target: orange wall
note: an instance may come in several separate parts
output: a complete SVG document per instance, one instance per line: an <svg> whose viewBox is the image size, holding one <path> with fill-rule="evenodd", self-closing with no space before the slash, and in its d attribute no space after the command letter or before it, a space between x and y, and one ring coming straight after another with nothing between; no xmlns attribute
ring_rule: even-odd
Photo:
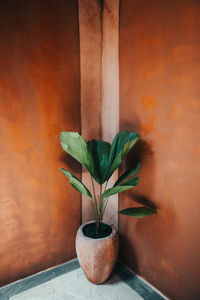
<svg viewBox="0 0 200 300"><path fill-rule="evenodd" d="M200 190L199 186L200 170L200 59L200 2L195 0L164 1L122 0L121 4L120 37L120 130L134 130L140 133L141 139L133 156L129 155L127 165L131 164L134 156L140 155L142 159L141 182L135 190L123 194L120 198L120 209L135 205L137 200L147 204L154 203L158 209L158 214L141 220L121 215L119 224L121 239L121 260L167 295L173 299L189 300L200 299L199 280L200 276L199 233Z"/></svg>
<svg viewBox="0 0 200 300"><path fill-rule="evenodd" d="M49 1L37 0L9 0L0 2L0 138L1 142L0 151L0 199L1 203L0 218L0 285L2 285L57 264L67 261L75 256L74 241L76 232L80 222L80 195L70 187L64 175L59 171L59 167L70 167L79 177L80 169L72 160L67 159L59 144L59 134L61 130L80 130L79 49L77 1L47 0Z"/></svg>

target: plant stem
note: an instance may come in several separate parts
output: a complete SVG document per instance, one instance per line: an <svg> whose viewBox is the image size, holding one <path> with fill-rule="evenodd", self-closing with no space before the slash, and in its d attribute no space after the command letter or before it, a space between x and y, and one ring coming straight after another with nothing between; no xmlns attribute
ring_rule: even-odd
<svg viewBox="0 0 200 300"><path fill-rule="evenodd" d="M103 200L102 195L102 185L100 185L100 194L99 203L100 201L99 206L100 219L100 223L102 220L102 204Z"/></svg>
<svg viewBox="0 0 200 300"><path fill-rule="evenodd" d="M106 209L108 203L109 197L105 199L105 203L103 207L102 218L105 212L105 208Z"/></svg>
<svg viewBox="0 0 200 300"><path fill-rule="evenodd" d="M96 222L97 222L97 218L95 209L94 204L92 198L91 200L91 205L93 210L93 214Z"/></svg>
<svg viewBox="0 0 200 300"><path fill-rule="evenodd" d="M105 188L104 187L104 192L105 192L107 187L108 181L106 181Z"/></svg>
<svg viewBox="0 0 200 300"><path fill-rule="evenodd" d="M104 198L102 196L102 190L103 188L101 184L100 187L100 222L102 222L104 211L103 213L104 202ZM107 181L104 188L104 192L105 192L108 182L109 181Z"/></svg>
<svg viewBox="0 0 200 300"><path fill-rule="evenodd" d="M91 175L90 175L92 183L93 192L95 201L95 209L96 213L95 216L96 214L95 221L98 222L98 217L97 202L95 190L93 179ZM93 206L94 208L94 205Z"/></svg>

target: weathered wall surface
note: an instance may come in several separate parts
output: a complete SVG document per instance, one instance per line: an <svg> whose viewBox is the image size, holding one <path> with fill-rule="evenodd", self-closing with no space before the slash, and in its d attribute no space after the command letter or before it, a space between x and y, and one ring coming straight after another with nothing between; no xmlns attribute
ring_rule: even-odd
<svg viewBox="0 0 200 300"><path fill-rule="evenodd" d="M141 140L137 146L135 154L130 154L126 164L129 165L134 157L140 155L142 159L141 182L136 189L121 195L120 200L120 209L136 205L135 199L145 204L154 203L158 209L158 215L138 220L121 215L119 222L121 241L121 260L163 292L173 299L200 299L199 281L200 275L199 234L200 188L199 190L200 165L200 87L199 83L200 73L200 1L162 1L122 0L121 5L120 32L120 129L138 131L141 136Z"/></svg>
<svg viewBox="0 0 200 300"><path fill-rule="evenodd" d="M80 195L69 184L63 174L59 171L59 167L70 167L79 177L80 169L76 163L66 157L59 143L59 134L61 130L75 130L80 131L80 94L78 17L77 1L50 0L46 1L39 0L21 1L0 1L0 145L0 201L1 205L0 216L0 285L8 283L17 279L71 259L75 256L74 241L76 232L80 222Z"/></svg>

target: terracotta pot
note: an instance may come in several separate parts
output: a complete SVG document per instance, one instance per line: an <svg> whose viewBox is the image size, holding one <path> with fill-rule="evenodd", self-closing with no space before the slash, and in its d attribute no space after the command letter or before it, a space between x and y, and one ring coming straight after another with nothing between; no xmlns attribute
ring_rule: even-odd
<svg viewBox="0 0 200 300"><path fill-rule="evenodd" d="M96 239L90 238L85 236L82 229L86 225L90 223L95 223L92 221L83 224L79 227L76 238L76 251L79 262L82 269L86 276L89 281L95 284L100 284L106 281L110 275L113 269L117 259L118 253L118 248L119 240L117 231L114 225L110 225L112 228L112 232L109 236L102 238Z"/></svg>

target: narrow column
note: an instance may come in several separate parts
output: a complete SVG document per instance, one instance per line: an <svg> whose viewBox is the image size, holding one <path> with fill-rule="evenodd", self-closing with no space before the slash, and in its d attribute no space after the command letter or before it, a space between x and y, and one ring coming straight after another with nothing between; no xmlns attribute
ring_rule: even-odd
<svg viewBox="0 0 200 300"><path fill-rule="evenodd" d="M119 0L104 0L103 5L102 20L103 18L102 27L102 136L104 140L111 142L116 134L119 130ZM118 207L118 195L113 195L115 196L110 197L105 215L105 220L108 221L112 218L112 222L118 227L118 217L117 213ZM116 171L112 177L109 182L110 188L114 184L117 179L118 172Z"/></svg>
<svg viewBox="0 0 200 300"><path fill-rule="evenodd" d="M87 139L93 138L98 139L104 139L111 142L113 138L119 129L119 67L118 50L119 4L119 0L79 0L79 20L80 42L80 60L81 64L80 68L81 76L81 117L82 135ZM110 199L105 216L105 221L109 221L115 211L115 215L112 220L117 227L118 219L117 213L118 205L118 197L113 195ZM82 222L92 219L92 212L89 201L84 195L82 198ZM82 181L91 189L89 176L83 171L82 176ZM111 178L113 183L116 178L116 174Z"/></svg>
<svg viewBox="0 0 200 300"><path fill-rule="evenodd" d="M81 125L83 137L87 140L92 138L101 139L101 121L102 109L101 111L102 101L101 83L102 77L102 65L101 61L102 55L102 36L101 1L97 0L79 0L79 21L80 43L80 66L81 88ZM87 197L82 195L82 223L93 219L93 216L90 202ZM92 189L90 177L87 172L83 169L82 176L82 180L87 187L92 191Z"/></svg>

